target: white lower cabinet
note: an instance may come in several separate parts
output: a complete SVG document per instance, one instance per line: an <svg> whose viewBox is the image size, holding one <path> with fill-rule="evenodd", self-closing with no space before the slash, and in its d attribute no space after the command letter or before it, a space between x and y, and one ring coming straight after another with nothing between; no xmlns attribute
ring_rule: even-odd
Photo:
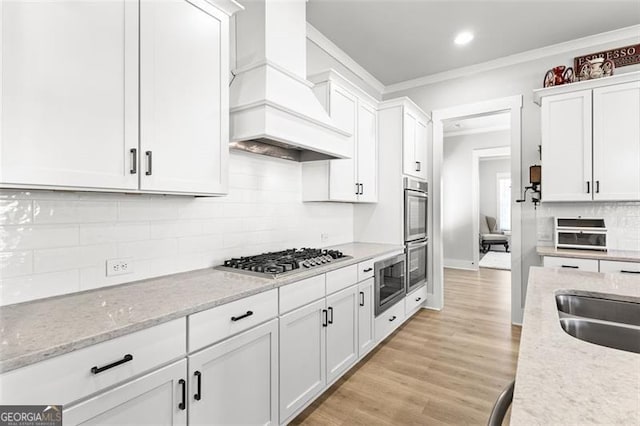
<svg viewBox="0 0 640 426"><path fill-rule="evenodd" d="M371 278L358 285L358 294L359 298L358 303L358 357L360 358L372 349L375 343L374 336L373 294L374 280L375 279Z"/></svg>
<svg viewBox="0 0 640 426"><path fill-rule="evenodd" d="M278 425L277 411L278 379L278 320L274 319L264 324L189 356L189 425L229 425L233 424L252 425Z"/></svg>
<svg viewBox="0 0 640 426"><path fill-rule="evenodd" d="M595 259L567 258L561 257L556 257L544 256L543 263L545 267L551 267L568 269L589 271L594 272L599 272L599 261Z"/></svg>
<svg viewBox="0 0 640 426"><path fill-rule="evenodd" d="M402 300L375 318L375 337L376 343L380 342L383 340L402 324L405 318L405 305L404 300Z"/></svg>
<svg viewBox="0 0 640 426"><path fill-rule="evenodd" d="M629 274L634 274L640 276L640 262L632 262L616 261L600 260L600 272L609 272Z"/></svg>
<svg viewBox="0 0 640 426"><path fill-rule="evenodd" d="M64 425L104 425L108 424L117 425L187 425L186 396L186 385L187 361L184 359L103 393L79 404L63 410Z"/></svg>
<svg viewBox="0 0 640 426"><path fill-rule="evenodd" d="M328 324L326 328L326 340L327 366L326 370L327 378L327 384L330 384L349 368L356 360L358 356L358 312L357 305L358 287L355 285L347 289L334 294L327 297Z"/></svg>
<svg viewBox="0 0 640 426"><path fill-rule="evenodd" d="M324 389L326 381L326 375L325 350L326 346L325 319L325 299L307 305L283 316L280 319L280 364L279 368L280 380L280 422L283 423Z"/></svg>

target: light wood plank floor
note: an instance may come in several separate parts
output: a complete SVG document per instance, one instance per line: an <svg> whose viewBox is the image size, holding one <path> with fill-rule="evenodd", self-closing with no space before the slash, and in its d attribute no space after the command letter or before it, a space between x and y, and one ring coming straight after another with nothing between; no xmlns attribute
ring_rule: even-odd
<svg viewBox="0 0 640 426"><path fill-rule="evenodd" d="M482 269L478 272L445 269L445 307L441 312L421 310L389 337L294 420L292 425L382 425L485 424L498 393L514 378L520 337L520 327L510 326L510 271Z"/></svg>

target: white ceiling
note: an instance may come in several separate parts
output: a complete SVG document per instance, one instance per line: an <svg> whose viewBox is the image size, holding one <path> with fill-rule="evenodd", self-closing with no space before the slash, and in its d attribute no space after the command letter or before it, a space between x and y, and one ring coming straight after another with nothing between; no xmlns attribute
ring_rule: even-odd
<svg viewBox="0 0 640 426"><path fill-rule="evenodd" d="M510 128L510 113L497 113L499 114L494 114L458 119L447 120L443 124L443 132L446 137L489 132L494 131L506 130Z"/></svg>
<svg viewBox="0 0 640 426"><path fill-rule="evenodd" d="M529 50L633 25L640 24L640 0L504 0L500 1L470 0L310 0L307 4L307 20L315 27L385 85L396 83L490 60ZM454 35L463 30L471 30L476 37L468 46L460 47L453 44Z"/></svg>

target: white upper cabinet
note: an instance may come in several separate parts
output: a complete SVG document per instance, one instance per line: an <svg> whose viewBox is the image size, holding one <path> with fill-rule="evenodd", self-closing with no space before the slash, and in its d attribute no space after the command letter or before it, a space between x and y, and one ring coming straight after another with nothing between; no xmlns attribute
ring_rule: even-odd
<svg viewBox="0 0 640 426"><path fill-rule="evenodd" d="M627 201L640 200L640 73L628 73L605 78L535 91L534 95L541 106L542 170L542 201Z"/></svg>
<svg viewBox="0 0 640 426"><path fill-rule="evenodd" d="M337 73L332 70L309 78L315 83L314 92L329 114L337 127L351 134L349 152L352 158L346 159L305 162L302 166L303 182L303 201L377 202L377 157L378 149L377 126L377 101L349 82Z"/></svg>
<svg viewBox="0 0 640 426"><path fill-rule="evenodd" d="M1 88L0 183L4 186L20 185L31 186L104 188L126 190L138 188L138 176L130 171L136 167L131 150L138 148L138 5L134 2L123 0L100 2L64 1L47 2L0 1L2 25L1 48Z"/></svg>
<svg viewBox="0 0 640 426"><path fill-rule="evenodd" d="M228 17L220 10L207 5L206 1L188 0L142 0L140 11L140 142L142 162L141 189L162 192L221 193L226 191L227 182L228 130L228 115L221 113L228 108L228 92L224 83L229 65L228 28Z"/></svg>
<svg viewBox="0 0 640 426"><path fill-rule="evenodd" d="M225 2L218 8L215 1L197 0L119 0L99 2L62 0L53 2L0 2L2 21L2 121L0 145L0 187L41 188L214 195L226 193L227 185L228 122L229 15L240 8L232 2Z"/></svg>
<svg viewBox="0 0 640 426"><path fill-rule="evenodd" d="M640 200L640 81L593 89L593 159L594 200Z"/></svg>
<svg viewBox="0 0 640 426"><path fill-rule="evenodd" d="M426 180L427 180L427 163L428 129L428 120L419 113L408 106L405 106L403 116L403 174Z"/></svg>
<svg viewBox="0 0 640 426"><path fill-rule="evenodd" d="M542 152L542 201L582 201L591 200L592 153L591 90L546 97L542 99L541 120Z"/></svg>

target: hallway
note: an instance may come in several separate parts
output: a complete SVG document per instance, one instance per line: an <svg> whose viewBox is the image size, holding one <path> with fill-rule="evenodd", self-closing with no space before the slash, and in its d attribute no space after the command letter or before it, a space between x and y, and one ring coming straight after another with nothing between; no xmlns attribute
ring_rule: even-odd
<svg viewBox="0 0 640 426"><path fill-rule="evenodd" d="M485 425L496 397L515 375L520 333L520 327L510 326L510 272L481 268L479 272L445 269L445 308L440 312L423 309L343 377L291 423L307 425L388 425L472 424Z"/></svg>

